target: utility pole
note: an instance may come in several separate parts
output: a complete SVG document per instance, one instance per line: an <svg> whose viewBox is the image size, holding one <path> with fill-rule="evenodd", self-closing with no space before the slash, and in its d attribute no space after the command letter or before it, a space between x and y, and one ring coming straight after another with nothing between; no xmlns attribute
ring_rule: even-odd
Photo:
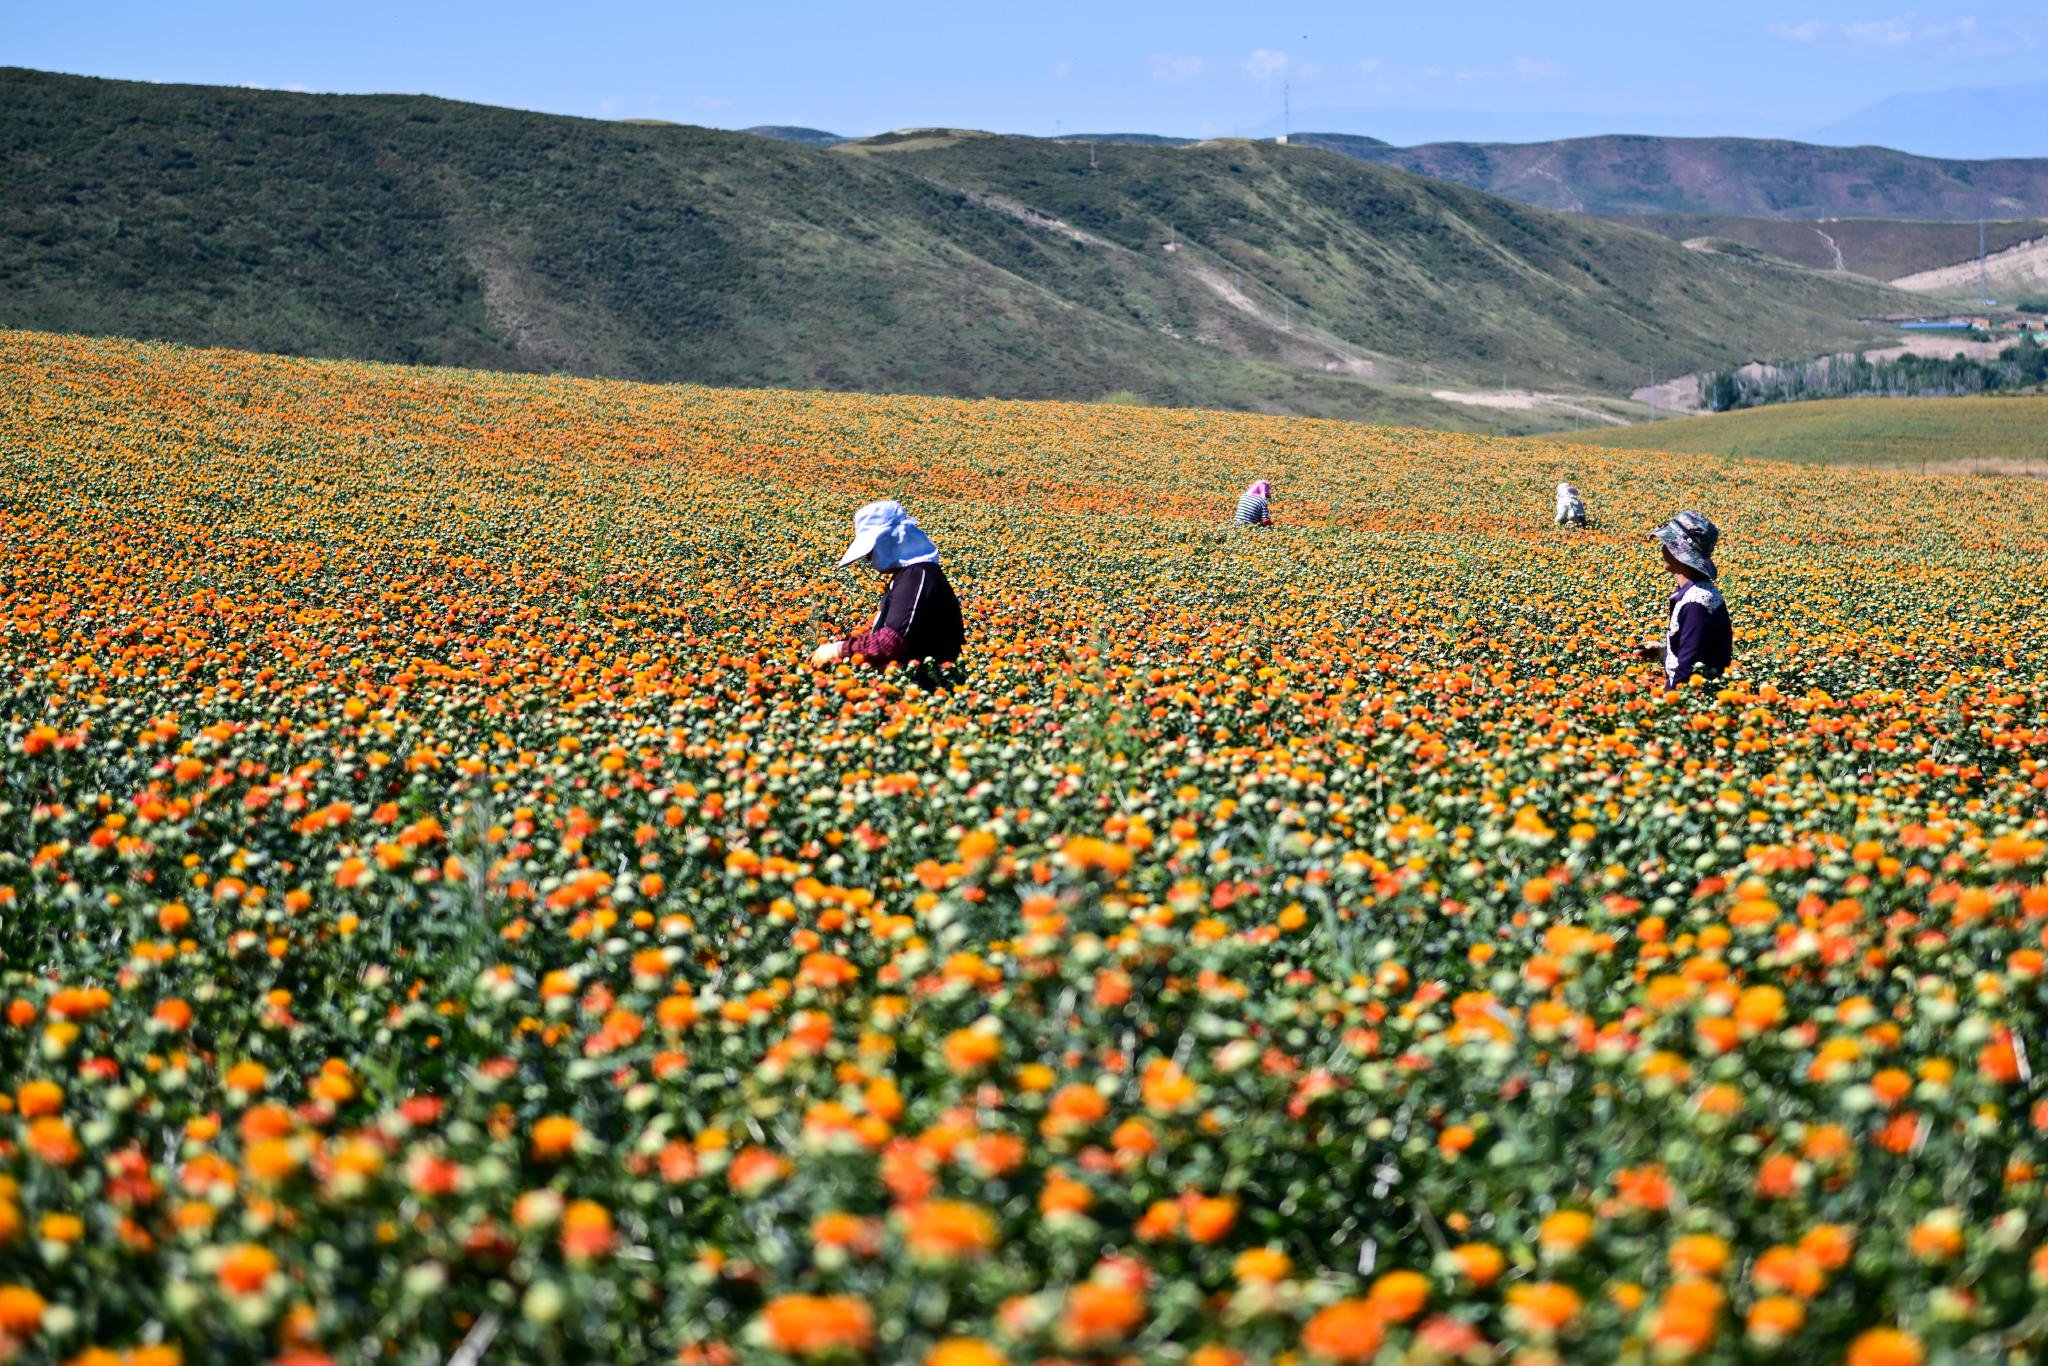
<svg viewBox="0 0 2048 1366"><path fill-rule="evenodd" d="M1988 282L1988 266L1984 219L1980 217L1980 303L1987 307L1992 306L1994 302L1989 293Z"/></svg>
<svg viewBox="0 0 2048 1366"><path fill-rule="evenodd" d="M1098 165L1095 142L1092 139L1089 144L1090 152L1090 161L1089 166L1091 170L1097 169Z"/></svg>
<svg viewBox="0 0 2048 1366"><path fill-rule="evenodd" d="M1283 143L1291 143L1291 82L1283 82Z"/></svg>

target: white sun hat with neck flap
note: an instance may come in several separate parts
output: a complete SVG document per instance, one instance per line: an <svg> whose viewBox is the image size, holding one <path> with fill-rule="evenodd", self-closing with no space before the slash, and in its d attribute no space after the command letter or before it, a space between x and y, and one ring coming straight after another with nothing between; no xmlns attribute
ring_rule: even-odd
<svg viewBox="0 0 2048 1366"><path fill-rule="evenodd" d="M922 563L936 563L939 557L936 546L901 505L893 500L882 500L863 505L854 515L854 538L838 563L842 568L868 557L876 569L885 571Z"/></svg>

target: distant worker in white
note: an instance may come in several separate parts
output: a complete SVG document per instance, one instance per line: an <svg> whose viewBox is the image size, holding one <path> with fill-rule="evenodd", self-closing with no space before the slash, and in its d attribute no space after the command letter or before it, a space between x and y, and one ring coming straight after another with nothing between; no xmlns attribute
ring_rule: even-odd
<svg viewBox="0 0 2048 1366"><path fill-rule="evenodd" d="M1240 497L1235 512L1236 523L1250 526L1271 527L1273 523L1270 506L1271 486L1269 481L1261 479L1251 484Z"/></svg>
<svg viewBox="0 0 2048 1366"><path fill-rule="evenodd" d="M1557 526L1583 528L1586 524L1586 511L1584 501L1573 485L1568 482L1562 482L1557 486L1555 520Z"/></svg>

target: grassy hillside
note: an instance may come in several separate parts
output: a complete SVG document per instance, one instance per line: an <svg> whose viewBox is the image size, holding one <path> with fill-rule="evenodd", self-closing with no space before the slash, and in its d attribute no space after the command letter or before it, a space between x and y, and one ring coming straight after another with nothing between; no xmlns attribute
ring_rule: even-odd
<svg viewBox="0 0 2048 1366"><path fill-rule="evenodd" d="M1625 392L1653 365L1669 374L1704 354L1801 352L1822 335L1847 340L1871 335L1852 318L1912 303L1887 289L1774 264L1707 258L1649 233L1589 218L1538 211L1495 196L1352 161L1322 150L1230 139L1176 150L1098 149L1094 167L1082 147L985 135L902 135L848 144L837 152L904 166L940 184L1035 207L1103 245L1098 256L1159 256L1170 242L1177 271L1208 279L1217 297L1241 290L1245 302L1221 316L1223 327L1292 316L1391 361L1393 373L1412 377L1421 364L1498 382L1503 369L1513 378Z"/></svg>
<svg viewBox="0 0 2048 1366"><path fill-rule="evenodd" d="M1870 398L1791 403L1619 428L1564 434L1554 440L1606 448L1775 459L1805 463L1937 466L2048 473L2048 395L1940 399Z"/></svg>
<svg viewBox="0 0 2048 1366"><path fill-rule="evenodd" d="M1725 214L1773 218L1864 217L1953 220L2048 215L2048 159L1949 161L1874 147L1826 147L1788 141L1734 138L1697 139L1620 135L1523 144L1440 143L1411 147L1343 146L1346 155L1446 179L1545 207L1601 213Z"/></svg>
<svg viewBox="0 0 2048 1366"><path fill-rule="evenodd" d="M1815 222L1716 214L1629 215L1623 221L1647 227L1680 241L1708 237L1738 242L1815 270L1841 269L1885 281L1976 259L1979 248L1979 223L1839 218ZM1985 224L1984 244L1993 253L2048 236L2048 218L1990 220Z"/></svg>
<svg viewBox="0 0 2048 1366"><path fill-rule="evenodd" d="M1539 211L1313 150L1264 146L1100 147L1097 172L1079 144L922 133L820 150L785 141L688 127L594 122L411 97L343 97L102 81L12 70L0 82L0 324L320 354L701 382L1049 398L1132 391L1144 399L1444 426L1474 425L1471 413L1431 400L1424 387L1462 380L1626 390L1645 366L1684 370L1760 354L1809 354L1861 338L1856 316L1903 306L1866 283L1699 257L1648 233ZM1168 227L1199 239L1165 252Z"/></svg>

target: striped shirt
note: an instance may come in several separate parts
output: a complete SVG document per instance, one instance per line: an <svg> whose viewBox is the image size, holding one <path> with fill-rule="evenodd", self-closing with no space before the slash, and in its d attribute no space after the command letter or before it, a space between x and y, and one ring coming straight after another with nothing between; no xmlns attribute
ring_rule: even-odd
<svg viewBox="0 0 2048 1366"><path fill-rule="evenodd" d="M1248 525L1263 525L1269 521L1269 511L1267 498L1248 490L1239 498L1235 515L1236 522Z"/></svg>

